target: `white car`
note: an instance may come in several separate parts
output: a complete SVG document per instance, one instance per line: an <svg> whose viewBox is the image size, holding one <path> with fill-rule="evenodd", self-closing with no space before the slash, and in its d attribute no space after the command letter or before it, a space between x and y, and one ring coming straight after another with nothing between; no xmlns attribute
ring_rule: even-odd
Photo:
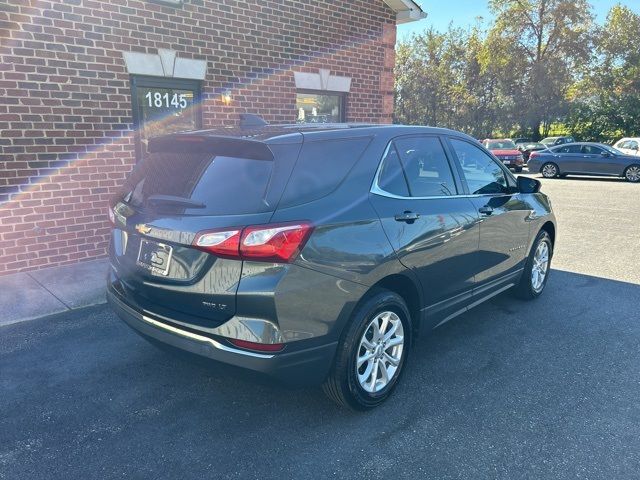
<svg viewBox="0 0 640 480"><path fill-rule="evenodd" d="M615 143L613 147L628 155L640 156L640 138L623 138Z"/></svg>

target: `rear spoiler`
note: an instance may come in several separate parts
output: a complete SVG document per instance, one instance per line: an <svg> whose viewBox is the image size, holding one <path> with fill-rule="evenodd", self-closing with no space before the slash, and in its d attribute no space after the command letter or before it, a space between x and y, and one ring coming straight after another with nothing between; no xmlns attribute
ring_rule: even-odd
<svg viewBox="0 0 640 480"><path fill-rule="evenodd" d="M219 136L191 134L174 134L172 135L162 136L149 139L148 144L148 152L153 153L210 153L214 155L261 160L273 161L274 157L272 152L267 144L259 141L239 138Z"/></svg>

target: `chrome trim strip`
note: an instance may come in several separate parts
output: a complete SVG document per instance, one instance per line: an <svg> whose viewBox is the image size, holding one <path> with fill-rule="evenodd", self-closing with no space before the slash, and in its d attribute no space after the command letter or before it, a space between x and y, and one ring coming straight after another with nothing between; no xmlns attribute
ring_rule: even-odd
<svg viewBox="0 0 640 480"><path fill-rule="evenodd" d="M515 285L515 283L510 283L499 289L473 302L467 306L451 314L445 318L434 327L434 329L439 327L445 323L462 314L467 312L473 308L477 306L507 290Z"/></svg>
<svg viewBox="0 0 640 480"><path fill-rule="evenodd" d="M273 358L275 355L262 354L236 349L224 345L211 338L203 336L168 325L162 323L152 319L144 315L142 315L139 319L156 327L187 338L205 343L208 343L215 348L224 351L248 356L257 358L266 359Z"/></svg>
<svg viewBox="0 0 640 480"><path fill-rule="evenodd" d="M262 354L233 348L225 345L211 338L193 333L158 321L151 318L136 311L127 305L114 294L109 292L110 298L117 302L118 306L125 310L138 320L146 323L160 329L186 338L208 344L215 348L226 352L238 354L255 358L266 359L274 358L275 354Z"/></svg>

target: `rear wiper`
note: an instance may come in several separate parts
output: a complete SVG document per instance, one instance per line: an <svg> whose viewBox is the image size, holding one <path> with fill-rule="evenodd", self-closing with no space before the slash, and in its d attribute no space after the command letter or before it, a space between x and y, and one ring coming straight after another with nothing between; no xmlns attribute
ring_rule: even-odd
<svg viewBox="0 0 640 480"><path fill-rule="evenodd" d="M147 197L146 202L148 204L154 204L171 205L179 207L190 208L206 208L205 204L193 200L189 198L182 197L169 195L163 195L155 194Z"/></svg>

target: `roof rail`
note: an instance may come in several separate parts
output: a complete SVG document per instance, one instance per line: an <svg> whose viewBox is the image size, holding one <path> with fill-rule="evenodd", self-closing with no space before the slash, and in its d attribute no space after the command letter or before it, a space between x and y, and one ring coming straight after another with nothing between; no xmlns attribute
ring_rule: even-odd
<svg viewBox="0 0 640 480"><path fill-rule="evenodd" d="M255 114L243 113L239 114L240 120L240 128L250 128L263 127L269 124L261 117Z"/></svg>

